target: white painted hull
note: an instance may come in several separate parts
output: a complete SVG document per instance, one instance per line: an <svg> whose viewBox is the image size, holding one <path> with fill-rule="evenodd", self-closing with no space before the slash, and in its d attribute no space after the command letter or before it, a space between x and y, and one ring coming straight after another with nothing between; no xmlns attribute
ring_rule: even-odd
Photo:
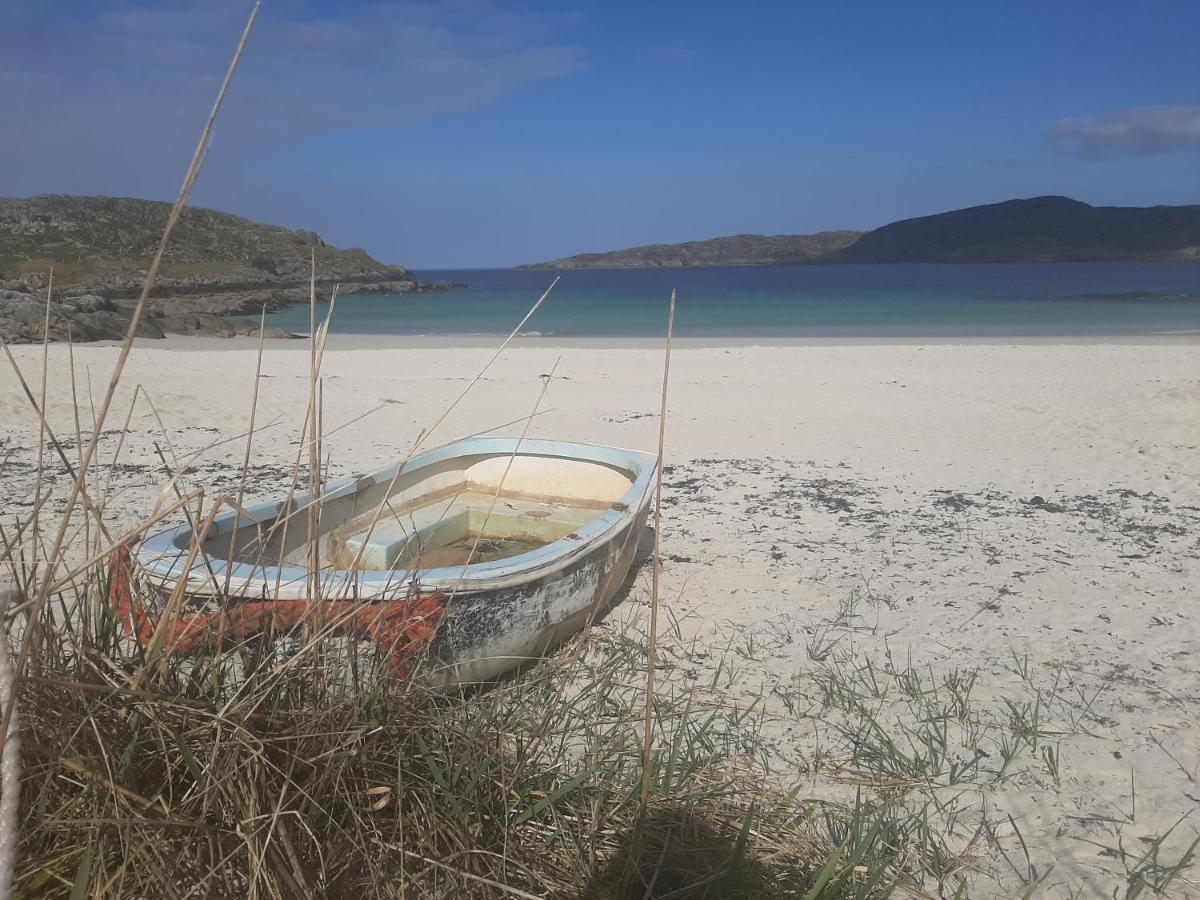
<svg viewBox="0 0 1200 900"><path fill-rule="evenodd" d="M655 458L650 454L593 445L503 438L477 438L456 442L371 475L340 479L323 486L314 505L319 512L317 546L327 559L350 559L355 565L324 565L317 578L319 597L368 603L395 601L417 590L442 594L445 609L421 669L433 683L446 686L487 681L546 652L599 618L622 587L636 554L650 504ZM149 594L167 596L182 582L191 604L310 599L314 582L307 565L311 498L299 491L293 497L217 517L203 537L202 551L188 561L194 534L188 526L154 535L135 550L132 558L135 581ZM456 518L544 532L546 543L524 553L482 562L468 554L463 564L423 568L412 547ZM475 509L446 511L437 506L447 494L461 497L467 484L477 498ZM393 522L379 522L383 500Z"/></svg>

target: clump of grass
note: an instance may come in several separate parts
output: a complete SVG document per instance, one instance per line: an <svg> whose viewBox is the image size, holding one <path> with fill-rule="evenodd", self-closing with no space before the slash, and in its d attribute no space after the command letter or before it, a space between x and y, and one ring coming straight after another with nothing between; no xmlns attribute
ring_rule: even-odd
<svg viewBox="0 0 1200 900"><path fill-rule="evenodd" d="M167 670L120 634L105 601L103 574L97 573L77 601L90 603L92 614L49 622L45 651L20 683L25 805L17 880L19 896L483 897L500 896L623 897L880 897L897 878L898 848L863 808L857 815L807 808L798 797L770 789L750 754L757 711L730 707L701 692L661 689L655 697L656 744L647 806L641 808L641 731L646 641L634 630L596 629L582 645L491 688L449 698L422 690L419 680L395 681L386 667L318 684L311 661L328 665L344 647L313 645L250 669L237 653L172 663Z"/></svg>

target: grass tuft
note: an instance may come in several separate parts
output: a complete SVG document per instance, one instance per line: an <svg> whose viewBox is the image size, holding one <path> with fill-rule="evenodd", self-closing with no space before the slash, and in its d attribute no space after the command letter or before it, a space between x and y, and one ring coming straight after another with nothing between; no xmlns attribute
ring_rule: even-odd
<svg viewBox="0 0 1200 900"><path fill-rule="evenodd" d="M239 653L172 662L167 670L120 635L104 600L104 579L99 571L75 601L92 605L91 621L47 622L46 653L20 683L25 808L16 896L479 897L800 897L817 887L819 897L883 897L902 869L904 837L888 830L871 809L814 808L771 786L745 747L754 745L756 717L698 689L659 691L654 699L659 740L645 813L639 814L645 639L635 631L597 628L577 647L490 688L448 697L423 691L418 681L396 682L385 667L351 679L317 676L346 650L343 638L331 637L249 667Z"/></svg>

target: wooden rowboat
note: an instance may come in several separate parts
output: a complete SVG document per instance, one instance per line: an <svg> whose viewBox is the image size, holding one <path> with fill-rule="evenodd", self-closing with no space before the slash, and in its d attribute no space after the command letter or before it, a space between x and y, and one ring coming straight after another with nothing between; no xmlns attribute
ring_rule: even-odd
<svg viewBox="0 0 1200 900"><path fill-rule="evenodd" d="M315 498L300 490L283 499L217 515L209 522L161 532L117 556L109 592L128 631L177 652L194 650L207 643L295 625L312 618L346 627L374 639L396 660L423 655L422 676L442 686L486 681L541 654L584 628L606 609L625 581L644 529L657 459L650 453L586 444L490 437L460 440L370 475L341 478L323 485Z"/></svg>

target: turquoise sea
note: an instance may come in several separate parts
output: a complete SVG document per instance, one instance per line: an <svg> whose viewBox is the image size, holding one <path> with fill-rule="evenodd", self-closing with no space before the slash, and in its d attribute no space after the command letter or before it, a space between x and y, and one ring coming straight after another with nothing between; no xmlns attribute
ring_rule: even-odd
<svg viewBox="0 0 1200 900"><path fill-rule="evenodd" d="M1200 265L1181 263L1128 264L1037 263L1033 264L924 264L566 271L549 299L527 326L525 331L569 337L635 337L663 335L670 290L678 289L677 335L698 337L911 336L1043 336L1142 334L1200 330ZM545 271L507 270L417 271L419 279L465 282L468 288L448 292L408 295L349 295L339 298L331 330L348 334L507 334L557 274ZM308 306L284 310L268 316L268 324L299 332L308 331Z"/></svg>

